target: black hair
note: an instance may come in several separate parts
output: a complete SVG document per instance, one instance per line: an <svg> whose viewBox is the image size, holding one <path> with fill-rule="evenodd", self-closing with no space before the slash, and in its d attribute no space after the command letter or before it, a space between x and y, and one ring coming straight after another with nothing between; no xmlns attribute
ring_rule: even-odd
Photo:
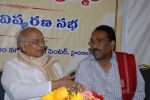
<svg viewBox="0 0 150 100"><path fill-rule="evenodd" d="M116 37L114 29L110 26L106 25L101 25L97 27L96 27L94 31L92 32L98 31L102 31L106 32L108 37L109 41L115 41L116 44Z"/></svg>

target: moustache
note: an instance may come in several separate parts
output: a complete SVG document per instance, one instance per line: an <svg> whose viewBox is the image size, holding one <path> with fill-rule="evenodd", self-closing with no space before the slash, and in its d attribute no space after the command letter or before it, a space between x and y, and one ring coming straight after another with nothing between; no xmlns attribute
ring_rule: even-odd
<svg viewBox="0 0 150 100"><path fill-rule="evenodd" d="M98 51L99 52L100 52L102 51L96 48L94 48L92 49L91 47L90 52L93 53L94 53Z"/></svg>

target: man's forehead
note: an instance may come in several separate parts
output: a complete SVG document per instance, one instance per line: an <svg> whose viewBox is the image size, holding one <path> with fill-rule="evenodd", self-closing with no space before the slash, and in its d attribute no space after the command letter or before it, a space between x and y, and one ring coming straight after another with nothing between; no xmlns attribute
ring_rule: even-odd
<svg viewBox="0 0 150 100"><path fill-rule="evenodd" d="M44 39L44 37L41 33L33 31L29 32L28 32L25 37L26 39L33 40L39 40Z"/></svg>

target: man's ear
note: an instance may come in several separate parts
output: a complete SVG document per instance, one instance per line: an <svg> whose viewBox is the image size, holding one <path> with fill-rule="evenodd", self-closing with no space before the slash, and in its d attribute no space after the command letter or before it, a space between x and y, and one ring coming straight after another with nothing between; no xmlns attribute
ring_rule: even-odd
<svg viewBox="0 0 150 100"><path fill-rule="evenodd" d="M20 43L20 49L23 53L25 50L25 44L24 43Z"/></svg>
<svg viewBox="0 0 150 100"><path fill-rule="evenodd" d="M115 49L115 45L116 45L115 41L111 41L111 49L114 50Z"/></svg>

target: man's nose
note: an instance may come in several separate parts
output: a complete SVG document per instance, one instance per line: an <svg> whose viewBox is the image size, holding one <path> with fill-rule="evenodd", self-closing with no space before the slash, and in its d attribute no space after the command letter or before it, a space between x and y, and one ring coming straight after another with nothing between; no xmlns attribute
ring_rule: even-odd
<svg viewBox="0 0 150 100"><path fill-rule="evenodd" d="M92 44L92 48L97 48L98 44L97 42L93 42Z"/></svg>

